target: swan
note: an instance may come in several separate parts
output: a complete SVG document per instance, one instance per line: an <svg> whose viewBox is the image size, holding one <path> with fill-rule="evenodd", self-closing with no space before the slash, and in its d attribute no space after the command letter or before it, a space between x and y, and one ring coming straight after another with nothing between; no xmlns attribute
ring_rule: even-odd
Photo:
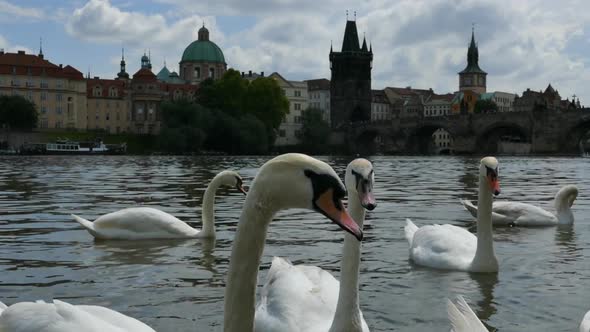
<svg viewBox="0 0 590 332"><path fill-rule="evenodd" d="M302 265L293 266L288 260L277 257L273 259L255 314L255 331L309 331L328 331L369 332L368 327L359 308L358 283L361 248L359 241L349 234L346 233L342 252L341 273L341 283L328 272L318 267ZM374 179L372 164L367 159L356 159L348 165L345 175L345 184L348 192L349 212L362 230L365 215L365 208L372 211L376 206L372 190Z"/></svg>
<svg viewBox="0 0 590 332"><path fill-rule="evenodd" d="M257 275L269 225L277 211L293 208L311 209L321 213L354 236L358 241L362 240L363 232L357 223L348 214L340 202L346 193L345 187L333 169L326 163L302 154L291 153L278 156L268 161L261 167L250 188L243 207L233 244L227 276L224 305L224 332L254 331L255 295L257 283Z"/></svg>
<svg viewBox="0 0 590 332"><path fill-rule="evenodd" d="M498 161L493 157L486 157L481 160L479 170L479 185L478 204L479 208L477 216L477 237L463 228L448 224L442 225L430 225L419 228L409 219L406 220L405 235L410 247L409 252L410 257L416 264L439 269L456 270L475 272L498 272L498 262L494 252L491 220L492 194L498 195L500 191L498 177Z"/></svg>
<svg viewBox="0 0 590 332"><path fill-rule="evenodd" d="M590 332L590 311L588 311L583 318L581 324L580 322L579 331L582 332Z"/></svg>
<svg viewBox="0 0 590 332"><path fill-rule="evenodd" d="M72 218L79 223L95 238L105 240L130 240L188 238L215 238L214 207L215 192L221 186L233 186L242 193L247 194L242 185L242 179L235 171L222 171L215 176L206 189L203 200L202 216L203 230L195 229L172 215L157 209L149 207L137 207L124 209L104 215L92 222L73 214Z"/></svg>
<svg viewBox="0 0 590 332"><path fill-rule="evenodd" d="M41 301L33 302L22 302L14 304L8 307L0 302L0 331L5 332L100 332L106 331L113 332L154 332L156 331L140 321L105 307L89 305L74 305L58 300L53 300L53 304Z"/></svg>
<svg viewBox="0 0 590 332"><path fill-rule="evenodd" d="M452 327L451 332L488 332L488 330L472 310L462 296L459 295L454 302L448 299L447 300L447 310L449 319Z"/></svg>
<svg viewBox="0 0 590 332"><path fill-rule="evenodd" d="M561 188L554 197L554 204L556 215L539 207L530 204L518 202L494 202L492 209L492 219L493 225L531 226L540 226L571 225L574 221L574 217L571 208L578 194L578 188L574 185L566 185ZM469 211L473 216L477 216L477 207L467 200L460 200L467 211Z"/></svg>

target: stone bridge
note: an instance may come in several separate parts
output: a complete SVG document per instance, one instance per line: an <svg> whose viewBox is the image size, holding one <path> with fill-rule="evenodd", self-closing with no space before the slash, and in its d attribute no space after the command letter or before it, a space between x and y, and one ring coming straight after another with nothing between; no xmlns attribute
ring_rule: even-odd
<svg viewBox="0 0 590 332"><path fill-rule="evenodd" d="M550 110L523 112L503 112L480 114L452 115L433 117L414 116L410 117L399 117L387 122L377 122L355 123L351 125L347 133L348 146L351 152L362 153L371 153L379 151L390 153L427 153L432 141L432 135L437 129L442 128L448 132L453 138L452 150L457 154L497 153L498 143L501 139L512 138L521 143L530 143L530 153L541 154L578 154L580 142L590 130L590 109L585 108L568 111L554 111Z"/></svg>

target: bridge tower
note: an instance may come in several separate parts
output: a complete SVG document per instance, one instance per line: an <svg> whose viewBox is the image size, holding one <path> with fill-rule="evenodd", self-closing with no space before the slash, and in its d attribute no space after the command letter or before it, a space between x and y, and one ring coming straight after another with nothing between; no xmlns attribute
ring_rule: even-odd
<svg viewBox="0 0 590 332"><path fill-rule="evenodd" d="M472 26L472 36L470 45L467 54L467 65L465 69L458 73L459 77L459 90L462 91L470 90L478 94L486 93L486 79L487 73L480 68L478 64L479 55L478 52L478 47L475 41L474 34L474 29Z"/></svg>
<svg viewBox="0 0 590 332"><path fill-rule="evenodd" d="M330 112L332 128L337 129L345 129L349 126L351 122L364 121L369 121L371 114L371 74L373 54L372 47L367 48L366 38L363 38L362 46L359 46L359 39L355 21L347 20L341 52L334 52L331 47L329 56L331 73L330 94Z"/></svg>

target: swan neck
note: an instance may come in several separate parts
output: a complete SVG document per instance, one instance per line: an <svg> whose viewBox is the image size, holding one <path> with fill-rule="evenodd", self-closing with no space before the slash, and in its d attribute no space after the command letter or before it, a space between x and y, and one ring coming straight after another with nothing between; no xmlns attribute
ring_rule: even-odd
<svg viewBox="0 0 590 332"><path fill-rule="evenodd" d="M255 297L258 270L266 239L268 225L275 212L265 208L261 204L257 204L257 195L253 186L247 197L241 214L232 248L225 292L224 332L254 331Z"/></svg>
<svg viewBox="0 0 590 332"><path fill-rule="evenodd" d="M214 208L214 204L216 192L221 185L221 180L219 176L215 176L212 180L207 187L203 197L202 214L202 227L203 227L201 232L204 237L215 237L215 227Z"/></svg>
<svg viewBox="0 0 590 332"><path fill-rule="evenodd" d="M359 281L361 247L361 243L353 236L346 232L344 240L342 255L340 280L339 295L335 315L329 332L344 331L362 331L362 321L360 316L359 297ZM365 211L356 195L350 195L348 209L351 216L362 229L365 216Z"/></svg>
<svg viewBox="0 0 590 332"><path fill-rule="evenodd" d="M493 243L492 220L492 204L493 199L492 194L485 180L480 177L479 184L477 220L477 247L473 263L474 265L486 270L497 270L498 261L495 255Z"/></svg>
<svg viewBox="0 0 590 332"><path fill-rule="evenodd" d="M570 207L570 203L568 199L567 191L562 188L559 190L554 199L554 206L556 211L556 215L559 224L572 224L574 220L573 214Z"/></svg>

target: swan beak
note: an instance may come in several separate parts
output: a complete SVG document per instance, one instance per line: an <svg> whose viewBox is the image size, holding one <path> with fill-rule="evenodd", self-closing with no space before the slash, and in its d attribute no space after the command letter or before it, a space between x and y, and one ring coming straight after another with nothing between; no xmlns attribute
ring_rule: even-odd
<svg viewBox="0 0 590 332"><path fill-rule="evenodd" d="M244 187L240 184L239 183L236 187L236 189L245 195L247 195L247 192Z"/></svg>
<svg viewBox="0 0 590 332"><path fill-rule="evenodd" d="M377 204L376 204L374 196L372 192L368 192L364 193L359 193L359 198L362 206L366 209L370 211L374 210L376 208Z"/></svg>
<svg viewBox="0 0 590 332"><path fill-rule="evenodd" d="M490 178L488 178L489 184L492 191L495 196L499 195L501 191L500 189L499 180L496 178L492 179Z"/></svg>
<svg viewBox="0 0 590 332"><path fill-rule="evenodd" d="M362 241L363 237L363 232L358 225L350 216L343 206L341 201L334 198L332 189L329 189L320 195L320 197L314 202L319 211L346 231L353 235L358 241Z"/></svg>

